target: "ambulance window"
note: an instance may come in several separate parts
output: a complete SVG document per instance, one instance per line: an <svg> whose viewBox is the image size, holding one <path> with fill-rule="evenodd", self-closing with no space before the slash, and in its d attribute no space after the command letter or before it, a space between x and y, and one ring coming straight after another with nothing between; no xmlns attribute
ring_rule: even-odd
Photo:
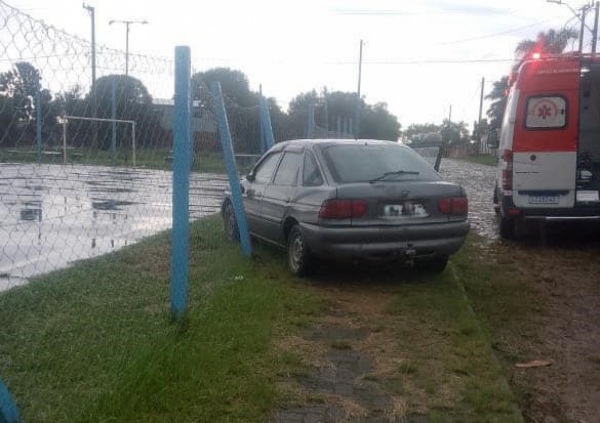
<svg viewBox="0 0 600 423"><path fill-rule="evenodd" d="M526 128L535 129L549 129L564 128L566 125L566 99L559 96L545 96L541 97L529 97L527 104L527 114L525 124Z"/></svg>

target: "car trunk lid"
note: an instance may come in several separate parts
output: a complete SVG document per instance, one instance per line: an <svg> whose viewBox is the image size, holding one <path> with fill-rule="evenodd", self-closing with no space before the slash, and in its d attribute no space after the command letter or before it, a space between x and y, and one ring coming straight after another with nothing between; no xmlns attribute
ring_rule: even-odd
<svg viewBox="0 0 600 423"><path fill-rule="evenodd" d="M385 180L372 183L357 183L341 185L337 189L337 198L366 202L366 211L359 216L352 216L350 222L352 226L390 226L441 223L453 220L465 220L465 214L449 214L447 209L440 210L440 201L458 198L466 199L463 189L459 185L441 181L389 181Z"/></svg>

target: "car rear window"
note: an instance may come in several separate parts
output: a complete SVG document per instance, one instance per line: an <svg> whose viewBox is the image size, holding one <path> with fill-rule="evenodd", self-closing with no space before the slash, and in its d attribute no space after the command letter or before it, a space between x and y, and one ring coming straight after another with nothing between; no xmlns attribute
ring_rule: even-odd
<svg viewBox="0 0 600 423"><path fill-rule="evenodd" d="M395 175L389 180L439 180L440 176L426 161L415 152L396 144L370 144L359 143L355 145L351 144L323 146L322 154L334 180L338 183L367 182L379 177L388 172L404 171L409 173Z"/></svg>

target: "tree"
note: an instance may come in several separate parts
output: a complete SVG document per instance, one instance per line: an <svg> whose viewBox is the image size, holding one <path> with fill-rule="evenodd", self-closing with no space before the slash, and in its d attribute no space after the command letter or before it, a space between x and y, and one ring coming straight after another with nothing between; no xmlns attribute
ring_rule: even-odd
<svg viewBox="0 0 600 423"><path fill-rule="evenodd" d="M567 46L569 42L578 38L577 32L573 29L563 28L559 30L551 29L545 32L543 31L538 33L536 40L526 39L519 42L516 47L515 52L519 60L521 60L533 53L559 54L563 52Z"/></svg>
<svg viewBox="0 0 600 423"><path fill-rule="evenodd" d="M569 42L578 38L576 30L563 28L559 30L551 29L547 31L539 32L535 40L527 39L520 41L515 48L515 53L517 61L513 67L513 72L517 72L519 67L524 60L534 53L549 54L560 54L565 50ZM500 128L503 118L504 112L506 105L506 93L509 87L508 81L508 77L504 77L494 82L490 93L486 95L486 99L493 101L487 111L488 118L490 118L489 129L493 130Z"/></svg>
<svg viewBox="0 0 600 423"><path fill-rule="evenodd" d="M422 140L426 138L430 134L439 134L441 130L441 126L433 123L427 123L425 124L412 124L408 126L406 130L404 130L402 134L404 139L406 139L409 144L417 143Z"/></svg>
<svg viewBox="0 0 600 423"><path fill-rule="evenodd" d="M442 141L451 145L464 144L469 142L469 132L467 128L466 123L462 121L458 122L454 122L444 119L440 130Z"/></svg>
<svg viewBox="0 0 600 423"><path fill-rule="evenodd" d="M400 130L401 126L397 119L397 117L389 112L386 103L377 103L374 105L366 105L366 106L361 116L360 135L361 138L370 138L383 140L398 141L401 132Z"/></svg>
<svg viewBox="0 0 600 423"><path fill-rule="evenodd" d="M336 129L337 117L354 119L356 112L356 93L335 91L326 95L320 95L314 90L297 95L290 103L288 113L290 121L290 128L306 137L309 103L314 105L314 113L315 125L321 128L326 128L331 131ZM395 116L389 112L385 103L378 103L374 105L369 105L361 98L360 105L360 113L359 138L370 138L397 141L400 134L400 124ZM325 122L325 105L327 109L328 122Z"/></svg>
<svg viewBox="0 0 600 423"><path fill-rule="evenodd" d="M196 73L192 76L192 95L194 100L199 101L199 107L208 111L212 110L212 98L210 92L210 85L217 80L220 84L229 123L229 127L235 151L239 153L262 153L262 146L258 94L250 90L247 76L242 71L225 68L216 68Z"/></svg>
<svg viewBox="0 0 600 423"><path fill-rule="evenodd" d="M154 144L156 137L161 135L160 117L154 112L152 105L152 98L144 84L138 78L117 74L101 76L97 79L93 89L88 95L84 104L83 116L91 116L91 97L95 95L97 107L97 118L112 119L113 83L115 96L115 118L121 120L130 120L136 122L136 140L142 146ZM98 131L98 148L107 149L111 146L112 123L103 122L97 125ZM117 125L117 137L120 143L128 143L131 138L130 127L123 125ZM86 132L86 140L90 138L90 126L80 122L79 128ZM71 92L68 96L73 101L73 105L77 105L76 92Z"/></svg>
<svg viewBox="0 0 600 423"><path fill-rule="evenodd" d="M52 141L50 135L56 125L56 117L59 111L55 106L52 95L48 89L44 89L41 84L42 78L38 69L28 62L19 62L14 64L13 68L0 74L0 99L2 106L2 115L0 119L0 124L5 137L10 139L10 143L14 145L23 142L30 145L35 139L36 129L34 124L37 117L36 108L36 99L39 93L42 130L43 137L51 143Z"/></svg>
<svg viewBox="0 0 600 423"><path fill-rule="evenodd" d="M492 129L498 129L501 125L507 101L506 92L509 88L507 76L501 78L500 80L493 82L491 92L487 94L485 98L492 101L486 113L490 119L489 126Z"/></svg>
<svg viewBox="0 0 600 423"><path fill-rule="evenodd" d="M4 97L8 97L13 99L15 115L16 118L22 120L29 120L33 119L34 103L38 89L41 89L41 78L40 73L33 65L28 62L19 62L14 65L14 68L6 72L0 73L0 95Z"/></svg>
<svg viewBox="0 0 600 423"><path fill-rule="evenodd" d="M192 89L192 95L195 100L207 100L211 82L220 82L223 95L230 101L242 107L251 107L257 105L257 94L250 90L247 76L241 71L228 68L214 68L203 72L199 72L194 74L191 79Z"/></svg>

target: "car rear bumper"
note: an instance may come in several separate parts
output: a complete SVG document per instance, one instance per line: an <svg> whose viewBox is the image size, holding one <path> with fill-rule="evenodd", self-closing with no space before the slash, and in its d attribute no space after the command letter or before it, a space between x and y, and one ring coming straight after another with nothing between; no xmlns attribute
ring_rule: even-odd
<svg viewBox="0 0 600 423"><path fill-rule="evenodd" d="M394 259L442 256L448 256L458 251L463 244L470 227L467 221L436 224L407 226L349 227L329 227L307 224L301 224L301 228L310 251L318 257L336 259Z"/></svg>
<svg viewBox="0 0 600 423"><path fill-rule="evenodd" d="M517 208L514 204L512 196L504 196L502 199L502 207L504 215L509 215L516 218L520 218L524 220L531 220L555 222L566 221L600 221L600 205L596 203L578 205L570 208L555 208L547 207L543 208L535 207L523 207Z"/></svg>

